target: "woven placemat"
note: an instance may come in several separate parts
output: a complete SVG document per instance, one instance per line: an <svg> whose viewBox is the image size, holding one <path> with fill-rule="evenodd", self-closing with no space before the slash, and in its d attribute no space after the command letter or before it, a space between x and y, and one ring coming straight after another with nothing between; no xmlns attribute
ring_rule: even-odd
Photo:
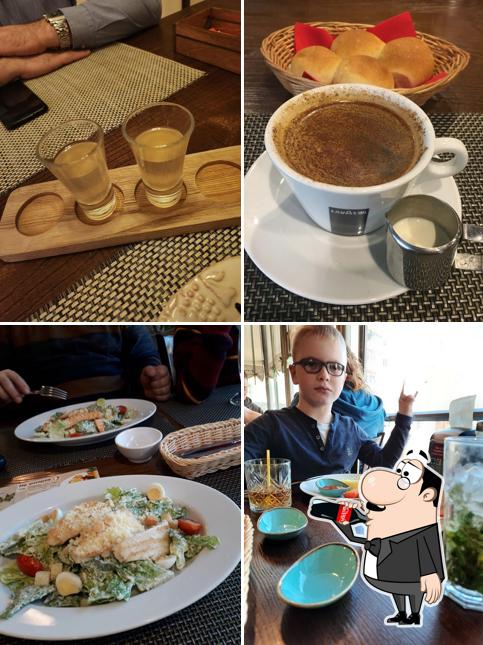
<svg viewBox="0 0 483 645"><path fill-rule="evenodd" d="M87 118L94 120L107 132L120 125L126 116L139 107L162 100L201 77L205 73L173 61L124 44L114 44L97 51L86 58L41 77L27 82L28 86L50 107L47 113L14 131L9 131L0 123L0 194L16 186L40 170L42 165L35 156L36 144L48 130L70 119Z"/></svg>
<svg viewBox="0 0 483 645"><path fill-rule="evenodd" d="M103 442L90 445L65 446L37 443L33 444L17 439L13 433L16 423L12 423L12 430L8 432L4 431L0 432L0 453L7 458L7 468L0 473L0 480L15 476L40 471L67 466L76 466L81 464L113 457L117 450L113 437ZM149 420L149 424L158 429L165 435L176 429L161 415L157 414Z"/></svg>
<svg viewBox="0 0 483 645"><path fill-rule="evenodd" d="M236 405L232 405L229 401L235 395L240 393L240 385L231 385L222 387L216 388L208 398L200 405L189 405L173 400L163 402L159 404L160 408L167 414L185 427L226 420L233 418L239 418L241 414L241 401Z"/></svg>
<svg viewBox="0 0 483 645"><path fill-rule="evenodd" d="M108 637L95 639L95 643L106 645L195 645L234 645L240 643L241 620L240 615L240 591L241 585L240 564L236 569L214 590L194 604L162 620L144 627ZM203 476L198 481L214 488L231 498L236 504L240 506L240 467ZM0 643L15 645L31 641L0 636ZM93 640L77 640L78 645L92 645Z"/></svg>
<svg viewBox="0 0 483 645"><path fill-rule="evenodd" d="M84 321L125 322L154 321L158 319L164 303L201 270L227 257L240 254L240 229L235 227L147 241L130 246L108 263L77 283L53 302L44 306L30 317L30 321Z"/></svg>
<svg viewBox="0 0 483 645"><path fill-rule="evenodd" d="M474 321L483 319L483 275L477 272L454 270L451 277L443 288L423 292L418 291L408 292L396 298L369 305L345 306L321 303L298 296L275 284L259 270L245 253L244 275L245 281L245 295L244 312L246 321L392 321ZM469 162L464 171L455 177L462 201L463 217L464 222L477 224L483 221L481 206L483 178L483 115L468 113L456 114L430 115L437 136L453 136L463 141L469 151ZM245 171L249 168L264 150L263 135L270 115L246 114L245 119ZM465 241L460 247L460 252L481 254L481 247Z"/></svg>

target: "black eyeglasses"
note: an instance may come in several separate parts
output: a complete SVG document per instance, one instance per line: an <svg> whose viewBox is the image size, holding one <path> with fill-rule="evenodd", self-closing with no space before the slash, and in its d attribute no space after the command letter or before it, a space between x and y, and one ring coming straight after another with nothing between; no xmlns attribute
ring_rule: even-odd
<svg viewBox="0 0 483 645"><path fill-rule="evenodd" d="M345 370L345 366L337 362L332 361L328 362L323 362L317 359L311 358L304 358L292 364L295 365L301 365L306 373L313 374L318 374L324 366L328 373L333 376L341 376Z"/></svg>

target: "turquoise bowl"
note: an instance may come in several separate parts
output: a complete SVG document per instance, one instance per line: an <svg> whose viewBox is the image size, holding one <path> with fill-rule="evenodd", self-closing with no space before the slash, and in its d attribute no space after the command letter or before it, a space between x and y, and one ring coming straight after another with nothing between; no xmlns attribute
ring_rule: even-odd
<svg viewBox="0 0 483 645"><path fill-rule="evenodd" d="M344 596L353 585L358 575L358 557L355 549L348 545L339 543L328 543L315 548L307 553L298 560L284 573L277 586L277 593L282 600L291 605L303 608L317 608L332 604Z"/></svg>
<svg viewBox="0 0 483 645"><path fill-rule="evenodd" d="M336 498L342 497L344 493L348 491L351 488L339 480L328 478L321 478L316 481L316 485L319 490L321 494L327 497ZM323 490L323 486L338 486L338 488L333 490Z"/></svg>
<svg viewBox="0 0 483 645"><path fill-rule="evenodd" d="M268 538L276 540L285 540L293 538L300 534L308 524L308 520L305 514L298 509L290 507L291 508L277 508L266 511L259 517L257 524L257 529Z"/></svg>

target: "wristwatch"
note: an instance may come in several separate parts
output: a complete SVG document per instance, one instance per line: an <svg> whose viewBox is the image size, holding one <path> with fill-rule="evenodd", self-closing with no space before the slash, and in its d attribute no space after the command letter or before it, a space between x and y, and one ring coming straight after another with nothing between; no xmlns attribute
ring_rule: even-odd
<svg viewBox="0 0 483 645"><path fill-rule="evenodd" d="M60 10L50 14L45 14L42 16L55 30L59 39L59 49L70 49L72 46L72 39L70 29L67 21L63 13Z"/></svg>

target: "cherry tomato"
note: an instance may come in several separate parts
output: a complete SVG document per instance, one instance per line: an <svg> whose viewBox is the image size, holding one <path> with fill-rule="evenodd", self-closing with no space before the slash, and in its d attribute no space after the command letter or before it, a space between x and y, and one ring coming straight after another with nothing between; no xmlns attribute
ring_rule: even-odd
<svg viewBox="0 0 483 645"><path fill-rule="evenodd" d="M356 490L352 490L345 492L343 495L343 497L348 498L358 499L359 498L358 491Z"/></svg>
<svg viewBox="0 0 483 645"><path fill-rule="evenodd" d="M185 533L189 535L192 535L200 533L202 528L202 524L188 519L178 519L178 528Z"/></svg>
<svg viewBox="0 0 483 645"><path fill-rule="evenodd" d="M36 572L44 570L44 566L40 561L33 557L25 555L18 555L16 559L17 565L21 572L28 576L35 577Z"/></svg>
<svg viewBox="0 0 483 645"><path fill-rule="evenodd" d="M70 434L69 437L73 437L72 438L85 436L85 434L83 433L78 432L74 432Z"/></svg>
<svg viewBox="0 0 483 645"><path fill-rule="evenodd" d="M127 411L127 407L122 405L118 405L120 406L117 406L118 410L121 415L125 415Z"/></svg>

